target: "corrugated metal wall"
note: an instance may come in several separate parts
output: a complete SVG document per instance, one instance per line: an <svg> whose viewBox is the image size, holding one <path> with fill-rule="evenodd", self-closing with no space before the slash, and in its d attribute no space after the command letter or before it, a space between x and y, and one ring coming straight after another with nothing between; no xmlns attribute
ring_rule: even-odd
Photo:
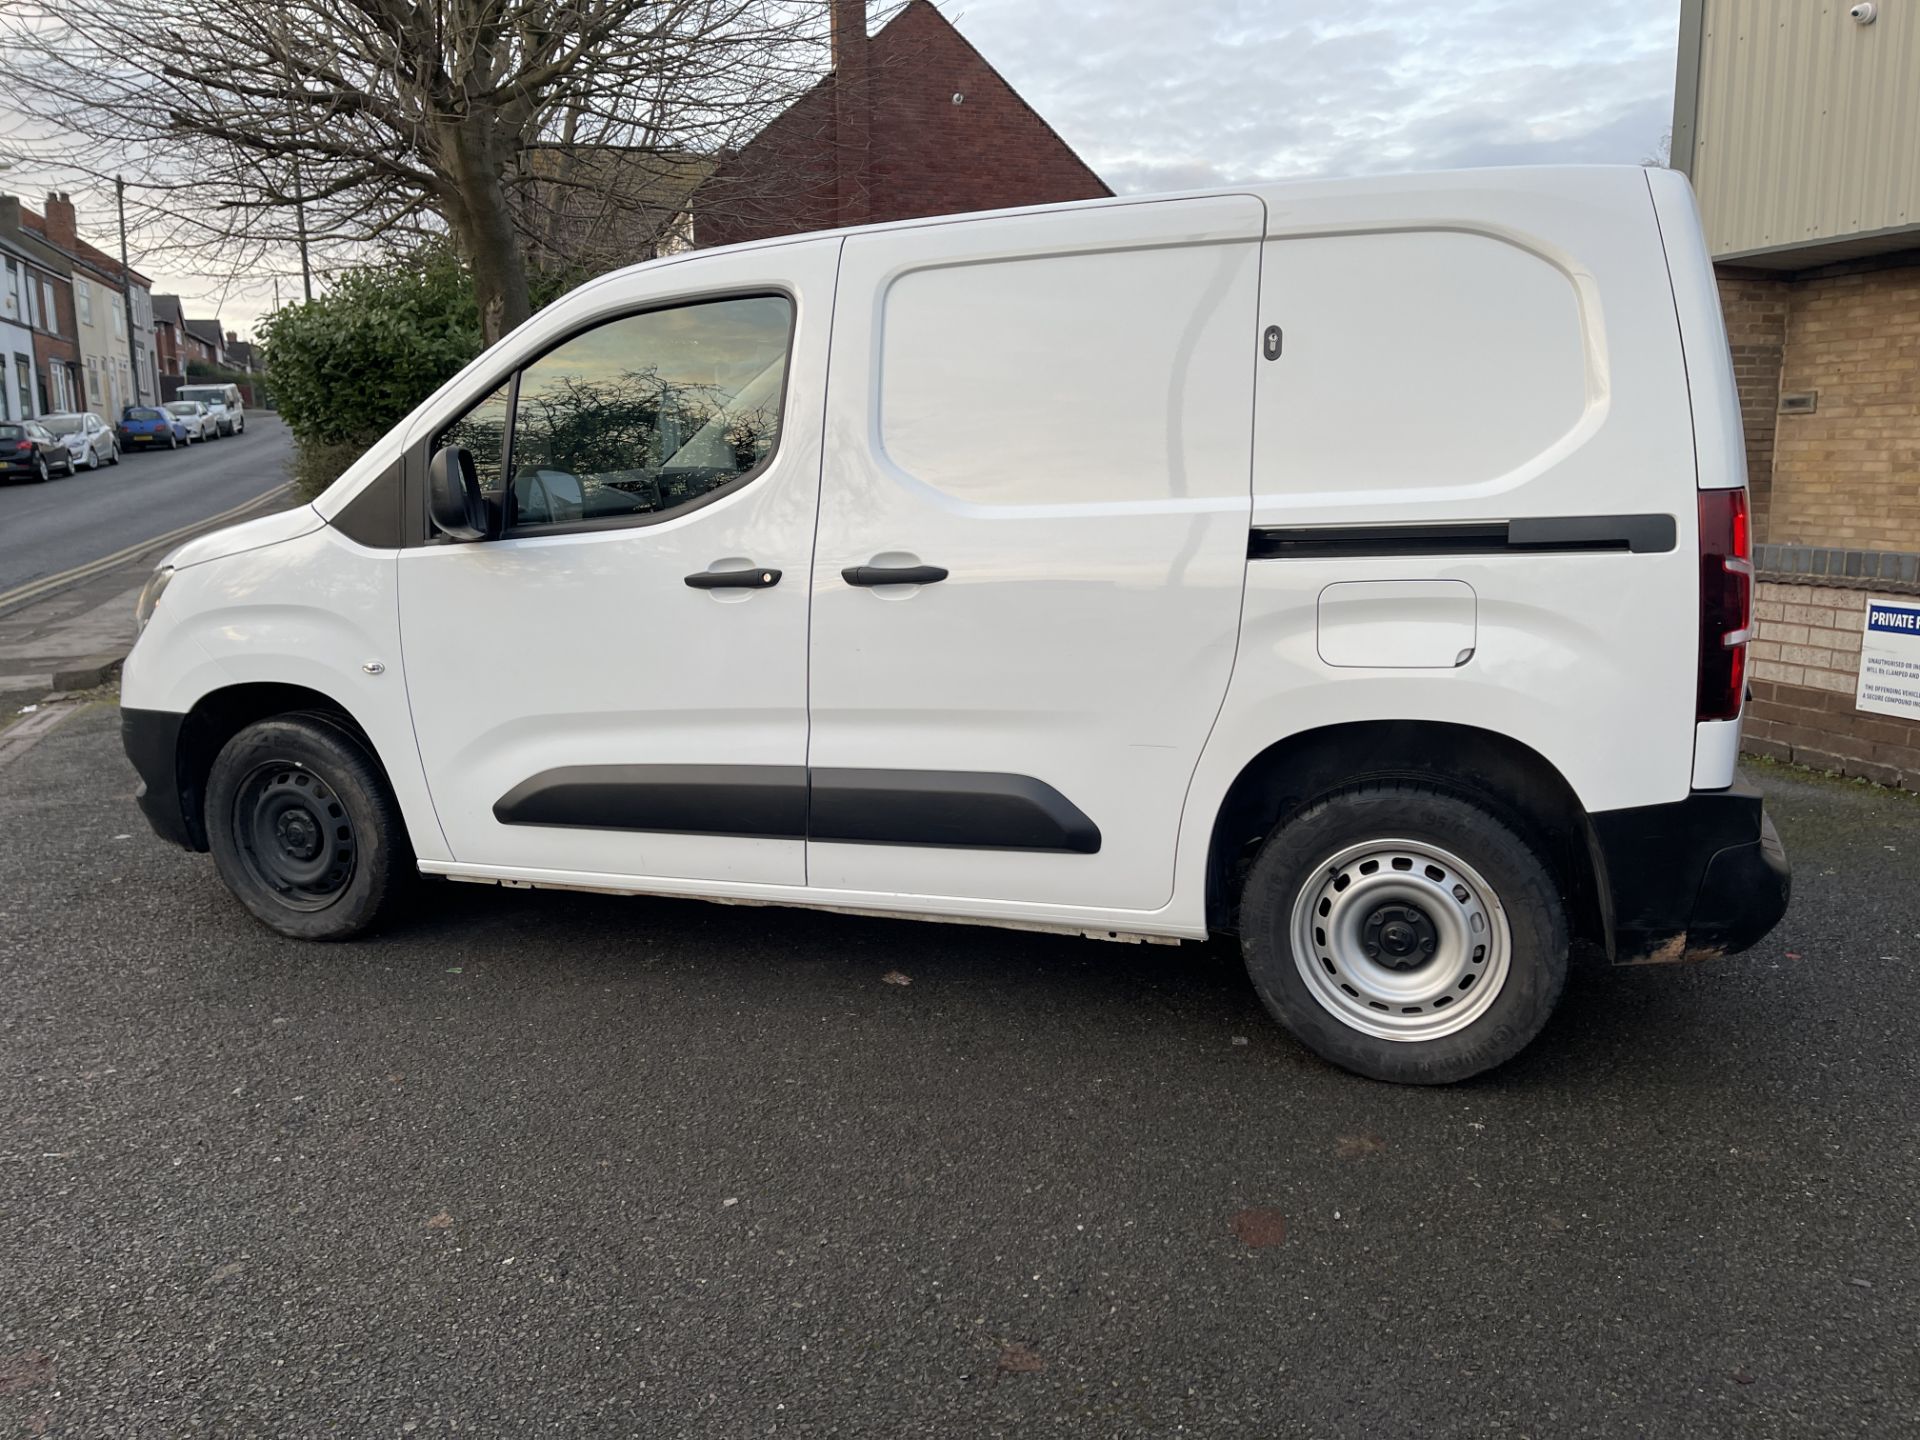
<svg viewBox="0 0 1920 1440"><path fill-rule="evenodd" d="M1692 176L1704 215L1711 251L1716 257L1920 223L1920 0L1879 0L1876 22L1862 27L1848 15L1854 0L1705 0Z"/></svg>

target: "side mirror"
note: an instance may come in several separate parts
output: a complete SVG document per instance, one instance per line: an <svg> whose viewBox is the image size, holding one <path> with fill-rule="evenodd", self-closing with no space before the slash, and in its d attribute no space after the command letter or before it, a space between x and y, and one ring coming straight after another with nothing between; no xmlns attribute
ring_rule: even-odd
<svg viewBox="0 0 1920 1440"><path fill-rule="evenodd" d="M473 541L487 538L489 533L487 504L479 484L476 468L471 454L464 447L448 446L439 450L431 459L428 472L428 493L429 515L434 527L448 538L459 541Z"/></svg>

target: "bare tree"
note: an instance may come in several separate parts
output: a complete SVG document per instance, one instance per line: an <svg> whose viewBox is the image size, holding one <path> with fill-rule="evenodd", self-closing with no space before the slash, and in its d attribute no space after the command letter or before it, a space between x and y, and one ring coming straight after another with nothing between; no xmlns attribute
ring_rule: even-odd
<svg viewBox="0 0 1920 1440"><path fill-rule="evenodd" d="M638 226L663 231L716 156L741 142L816 78L824 60L825 6L818 0L17 0L0 12L0 66L34 83L13 97L40 139L16 143L37 161L102 174L130 164L181 243L230 250L236 263L306 233L320 246L360 248L430 233L450 235L470 268L489 342L529 315L528 253L565 265L572 237ZM644 254L652 236L632 235L629 254Z"/></svg>

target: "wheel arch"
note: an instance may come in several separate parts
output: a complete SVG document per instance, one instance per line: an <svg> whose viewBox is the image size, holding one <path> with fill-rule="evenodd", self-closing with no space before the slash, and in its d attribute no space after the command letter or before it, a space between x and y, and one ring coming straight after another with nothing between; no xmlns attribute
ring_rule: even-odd
<svg viewBox="0 0 1920 1440"><path fill-rule="evenodd" d="M363 724L334 697L305 686L276 682L245 682L210 691L195 702L181 724L176 744L175 771L185 828L195 850L208 850L205 816L206 785L216 757L226 742L248 725L279 715L302 714L323 718L351 736L364 749L391 792L394 783L377 748Z"/></svg>
<svg viewBox="0 0 1920 1440"><path fill-rule="evenodd" d="M1487 808L1536 847L1559 885L1573 937L1605 944L1609 929L1586 810L1559 769L1537 751L1505 734L1457 723L1419 720L1379 720L1340 723L1302 731L1273 743L1246 762L1225 793L1212 823L1206 871L1206 912L1209 929L1226 932L1237 930L1241 883L1262 842L1289 818L1317 799L1346 785L1373 780L1411 779Z"/></svg>

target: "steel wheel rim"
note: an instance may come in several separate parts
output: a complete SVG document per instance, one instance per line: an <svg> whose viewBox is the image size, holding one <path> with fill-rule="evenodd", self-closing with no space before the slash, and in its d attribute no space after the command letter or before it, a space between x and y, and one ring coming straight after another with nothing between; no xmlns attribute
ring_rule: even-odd
<svg viewBox="0 0 1920 1440"><path fill-rule="evenodd" d="M231 825L240 859L251 874L290 909L317 912L336 902L350 885L357 868L358 848L352 822L339 795L317 775L299 765L285 762L257 766L236 790Z"/></svg>
<svg viewBox="0 0 1920 1440"><path fill-rule="evenodd" d="M1290 934L1295 962L1308 991L1321 1006L1348 1027L1380 1039L1409 1042L1433 1040L1459 1032L1484 1015L1501 993L1510 971L1511 928L1495 891L1477 871L1446 849L1425 841L1379 838L1344 847L1317 866L1295 897Z"/></svg>

